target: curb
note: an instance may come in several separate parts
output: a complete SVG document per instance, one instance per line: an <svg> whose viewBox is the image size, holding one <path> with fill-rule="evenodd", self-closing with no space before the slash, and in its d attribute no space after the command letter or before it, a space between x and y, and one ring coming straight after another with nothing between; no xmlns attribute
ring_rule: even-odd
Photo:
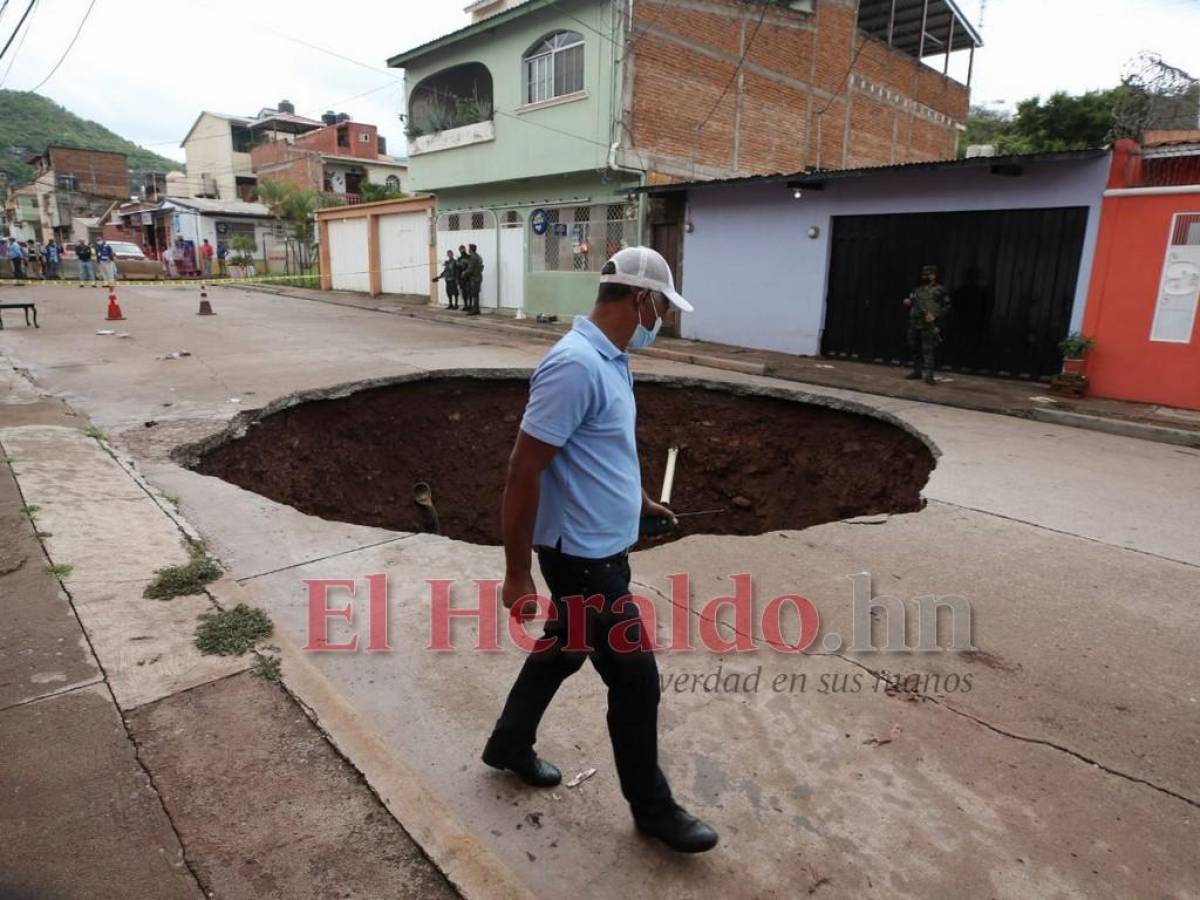
<svg viewBox="0 0 1200 900"><path fill-rule="evenodd" d="M1045 422L1151 441L1188 447L1200 448L1200 432L1191 431L1122 420L1105 418L1058 410L1035 409L1031 411L1031 419Z"/></svg>

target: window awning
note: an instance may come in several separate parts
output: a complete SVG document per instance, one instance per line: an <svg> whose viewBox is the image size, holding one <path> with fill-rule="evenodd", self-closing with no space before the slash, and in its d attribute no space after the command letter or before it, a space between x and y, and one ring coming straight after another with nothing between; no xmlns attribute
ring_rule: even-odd
<svg viewBox="0 0 1200 900"><path fill-rule="evenodd" d="M906 53L921 57L938 56L946 53L948 46L951 51L971 49L982 46L982 37L957 6L954 0L861 0L858 23L860 29Z"/></svg>

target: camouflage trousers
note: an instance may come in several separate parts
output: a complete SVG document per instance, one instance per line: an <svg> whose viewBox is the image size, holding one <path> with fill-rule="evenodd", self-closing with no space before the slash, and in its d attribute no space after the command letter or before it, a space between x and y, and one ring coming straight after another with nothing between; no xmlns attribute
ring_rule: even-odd
<svg viewBox="0 0 1200 900"><path fill-rule="evenodd" d="M932 373L935 368L935 361L936 349L941 343L941 336L940 331L936 325L920 322L910 322L907 335L907 339L912 361L913 371L919 371L923 368L926 373Z"/></svg>

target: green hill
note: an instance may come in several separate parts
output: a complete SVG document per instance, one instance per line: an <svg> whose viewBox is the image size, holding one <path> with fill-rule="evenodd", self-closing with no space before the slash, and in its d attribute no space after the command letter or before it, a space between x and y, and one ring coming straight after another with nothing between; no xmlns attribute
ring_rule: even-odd
<svg viewBox="0 0 1200 900"><path fill-rule="evenodd" d="M83 119L43 96L22 92L0 90L0 171L7 175L10 186L17 187L32 181L34 171L25 161L29 156L42 151L51 144L126 153L136 185L145 172L165 172L183 169L182 163L155 154L125 139L94 122Z"/></svg>

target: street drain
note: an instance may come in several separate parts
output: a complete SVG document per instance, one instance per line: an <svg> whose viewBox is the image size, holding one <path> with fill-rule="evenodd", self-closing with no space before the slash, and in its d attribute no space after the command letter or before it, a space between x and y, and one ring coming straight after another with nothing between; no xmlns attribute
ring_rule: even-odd
<svg viewBox="0 0 1200 900"><path fill-rule="evenodd" d="M527 378L485 377L426 377L402 380L322 398L319 392L277 403L258 413L247 413L223 435L179 453L197 470L320 518L405 531L427 530L429 511L413 501L414 486L423 482L430 487L442 535L486 546L500 544L500 508L508 459L527 396ZM921 491L935 463L930 447L900 426L876 416L789 398L789 394L690 380L642 379L636 387L638 411L637 434L645 485L657 500L670 447L680 447L671 505L679 513L721 509L725 512L681 520L683 527L666 541L694 533L747 535L808 526L868 514L913 512L922 508Z"/></svg>

